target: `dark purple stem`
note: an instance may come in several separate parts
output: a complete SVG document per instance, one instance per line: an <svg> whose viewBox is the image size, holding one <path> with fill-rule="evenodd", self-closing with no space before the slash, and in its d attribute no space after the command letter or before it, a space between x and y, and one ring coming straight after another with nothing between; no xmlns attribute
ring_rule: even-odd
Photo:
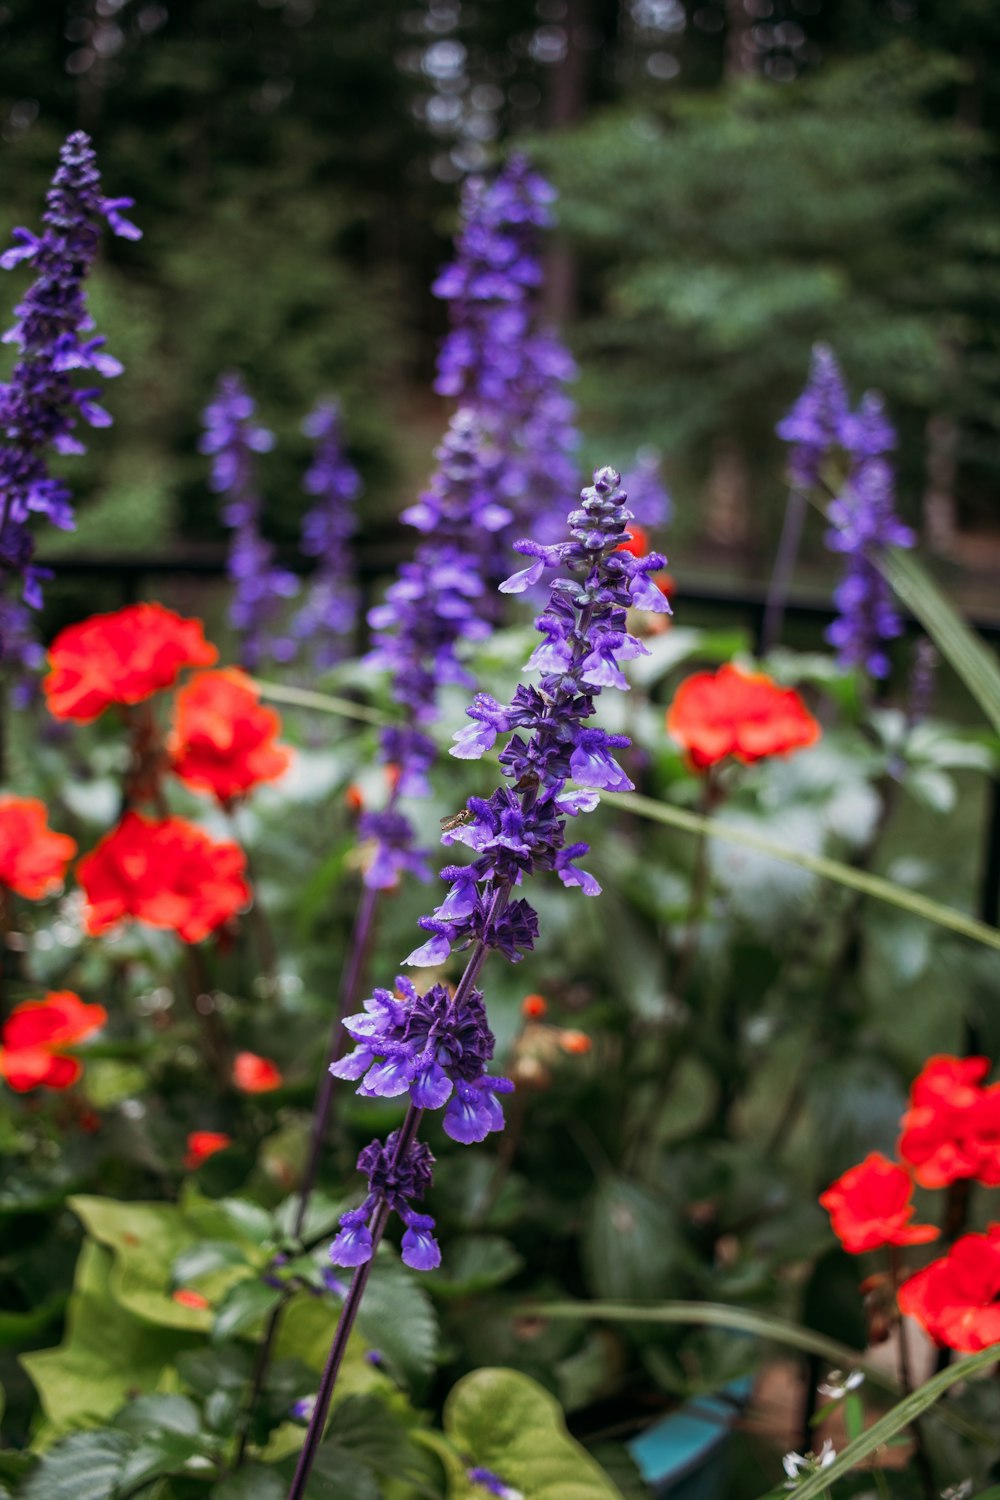
<svg viewBox="0 0 1000 1500"><path fill-rule="evenodd" d="M384 1200L378 1203L368 1226L372 1243L371 1257L355 1269L348 1295L343 1306L317 1396L315 1407L288 1494L288 1500L301 1500L324 1432L333 1392L349 1339L354 1326L375 1257L390 1215L390 1209ZM489 950L481 939L474 946L453 998L455 1006L461 1004L478 979ZM394 1167L401 1161L415 1140L424 1111L411 1102L397 1137L393 1158ZM505 909L511 893L511 882L505 882L494 892L485 928L487 933Z"/></svg>
<svg viewBox="0 0 1000 1500"><path fill-rule="evenodd" d="M356 1268L347 1297L344 1303L317 1395L315 1407L288 1494L288 1500L302 1500L324 1431L334 1388L374 1262L374 1257L383 1236L390 1213L388 1205L382 1200L376 1207L369 1227L372 1241L372 1257ZM397 1139L393 1162L398 1162L415 1138L424 1112L411 1103Z"/></svg>

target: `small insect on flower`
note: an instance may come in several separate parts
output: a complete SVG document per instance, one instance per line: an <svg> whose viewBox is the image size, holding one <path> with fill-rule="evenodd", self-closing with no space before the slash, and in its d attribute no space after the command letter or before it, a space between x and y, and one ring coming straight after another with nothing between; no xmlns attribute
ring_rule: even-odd
<svg viewBox="0 0 1000 1500"><path fill-rule="evenodd" d="M442 832L447 832L467 824L472 821L474 814L470 808L463 808L454 814L444 816L439 820Z"/></svg>
<svg viewBox="0 0 1000 1500"><path fill-rule="evenodd" d="M821 1383L818 1387L819 1394L831 1400L841 1401L848 1394L859 1387L865 1380L864 1372L855 1369L845 1376L838 1368L830 1372L825 1382Z"/></svg>
<svg viewBox="0 0 1000 1500"><path fill-rule="evenodd" d="M795 1489L802 1478L818 1473L833 1464L837 1456L831 1440L826 1439L819 1453L808 1452L804 1455L793 1452L785 1454L782 1461L787 1478L784 1487L791 1490Z"/></svg>

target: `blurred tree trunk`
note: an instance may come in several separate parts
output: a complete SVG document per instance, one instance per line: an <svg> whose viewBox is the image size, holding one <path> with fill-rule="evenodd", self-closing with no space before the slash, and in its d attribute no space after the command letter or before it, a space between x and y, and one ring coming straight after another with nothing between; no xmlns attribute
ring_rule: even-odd
<svg viewBox="0 0 1000 1500"><path fill-rule="evenodd" d="M550 69L547 105L548 127L556 131L570 127L579 122L586 111L588 69L586 40L592 27L590 0L567 0L562 26L566 37L566 47L561 61ZM574 317L577 304L577 272L574 252L565 239L559 238L549 245L547 257L543 312L547 320L564 325Z"/></svg>

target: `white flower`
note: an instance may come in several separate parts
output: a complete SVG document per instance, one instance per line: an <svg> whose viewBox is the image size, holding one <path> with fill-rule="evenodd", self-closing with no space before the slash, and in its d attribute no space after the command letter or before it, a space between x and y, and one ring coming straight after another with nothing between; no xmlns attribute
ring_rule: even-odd
<svg viewBox="0 0 1000 1500"><path fill-rule="evenodd" d="M858 1388L863 1382L865 1378L864 1373L859 1370L852 1371L845 1377L842 1371L835 1369L830 1372L827 1380L818 1387L819 1394L833 1400L841 1400L850 1392Z"/></svg>
<svg viewBox="0 0 1000 1500"><path fill-rule="evenodd" d="M832 1464L836 1458L836 1452L831 1441L826 1439L819 1454L810 1452L803 1455L793 1452L785 1454L782 1461L785 1472L788 1477L785 1483L785 1489L795 1489L803 1476L816 1473Z"/></svg>

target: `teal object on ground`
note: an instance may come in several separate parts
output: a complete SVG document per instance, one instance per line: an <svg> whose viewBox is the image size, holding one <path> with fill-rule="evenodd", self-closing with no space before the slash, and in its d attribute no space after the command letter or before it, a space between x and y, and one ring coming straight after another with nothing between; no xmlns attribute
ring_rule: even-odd
<svg viewBox="0 0 1000 1500"><path fill-rule="evenodd" d="M728 1383L718 1394L692 1399L626 1445L641 1474L656 1496L671 1500L716 1500L723 1490L728 1468L727 1450L731 1426L750 1396L754 1377L747 1376Z"/></svg>

